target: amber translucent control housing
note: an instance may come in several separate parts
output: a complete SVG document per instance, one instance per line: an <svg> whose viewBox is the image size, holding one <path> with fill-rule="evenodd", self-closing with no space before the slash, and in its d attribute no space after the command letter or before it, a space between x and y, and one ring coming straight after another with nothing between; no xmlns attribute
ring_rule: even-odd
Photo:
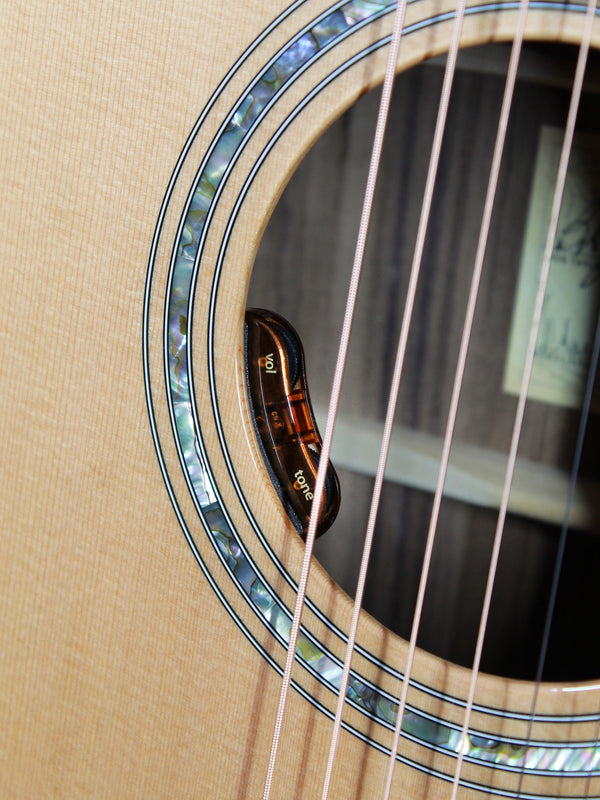
<svg viewBox="0 0 600 800"><path fill-rule="evenodd" d="M259 309L248 309L246 313L246 367L248 391L255 427L265 462L275 487L290 518L302 537L307 533L322 443L316 424L308 392L305 372L303 349L297 334L289 323L275 313ZM338 512L340 500L339 481L330 461L327 471L324 494L318 514L317 536L321 535L331 526Z"/></svg>

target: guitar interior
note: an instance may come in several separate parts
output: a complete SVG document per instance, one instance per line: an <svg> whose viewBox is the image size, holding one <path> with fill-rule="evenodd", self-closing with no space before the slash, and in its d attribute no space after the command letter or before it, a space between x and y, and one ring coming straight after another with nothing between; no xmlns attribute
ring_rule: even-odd
<svg viewBox="0 0 600 800"><path fill-rule="evenodd" d="M437 454L444 433L502 94L509 48L498 46L463 52L455 80L396 416L397 435L392 450L390 476L384 486L364 604L366 610L404 638L409 636L432 503ZM487 495L499 492L517 403L516 395L506 390L505 371L542 130L564 126L576 52L531 44L524 54L514 100L457 421L447 491L443 502L418 645L460 664L471 665L499 503ZM337 522L316 546L316 556L347 593L354 594L377 453L366 455L384 418L443 74L443 61L435 60L398 77L391 110L332 459L341 479L342 504ZM306 352L307 373L315 406L326 410L379 98L373 90L337 121L304 159L274 211L256 261L248 303L281 312L298 330ZM563 513L554 511L555 486L567 492L581 409L536 399L528 401L485 647L482 669L510 677L531 678L535 675ZM544 679L597 678L594 630L600 608L596 573L600 561L598 407L592 403L545 669ZM568 245L587 270L585 279L592 288L598 281L600 191L596 191L592 216ZM600 75L597 59L592 58L578 121L578 134L598 136ZM596 162L582 171L594 181ZM589 354L594 331L590 325L585 345ZM593 288L592 317L599 307ZM488 471L496 488L487 492Z"/></svg>

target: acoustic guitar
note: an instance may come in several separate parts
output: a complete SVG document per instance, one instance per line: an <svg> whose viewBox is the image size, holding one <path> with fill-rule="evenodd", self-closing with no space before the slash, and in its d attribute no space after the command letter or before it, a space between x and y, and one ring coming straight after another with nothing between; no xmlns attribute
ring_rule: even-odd
<svg viewBox="0 0 600 800"><path fill-rule="evenodd" d="M307 373L321 406L332 373L318 359L333 346L310 336L317 317L338 323L327 292L343 293L352 265L316 263L312 277L302 274L303 252L285 248L302 237L303 216L275 213L251 290L252 269L269 217L301 159L329 126L354 104L374 104L367 93L382 82L394 18L392 0L215 3L208 0L136 4L35 2L4 5L1 91L2 215L0 506L2 524L0 690L0 796L4 798L252 798L263 797L304 546L263 458L248 394L244 320L250 290L253 304L307 307L305 323L292 318L307 346ZM397 753L392 745L409 650L408 633L394 614L360 614L330 792L333 798L382 797L391 750L394 763L390 797L451 798L459 760L458 797L600 797L600 693L596 626L598 601L592 590L582 669L537 682L531 674L480 672L469 704L471 645L463 659L420 640L411 668ZM352 600L334 579L338 555L327 572L329 542L362 539L362 522L343 477L340 521L324 536L310 572L270 797L320 797L352 614ZM414 0L407 5L397 70L439 87L456 12L447 0ZM576 2L530 0L525 26L526 40L578 47L585 33L586 7ZM518 3L468 1L462 26L461 49L511 41L518 25ZM493 268L487 307L510 321L525 218L513 244L505 227L495 234L513 256L503 294L501 266ZM432 144L409 119L403 117L402 164L421 161ZM330 159L320 161L322 195L338 197L344 218L356 154L349 148L345 185L328 180ZM377 364L390 334L380 315L371 316L362 350ZM441 340L453 338L441 326L449 296L446 289L423 315ZM400 445L427 459L434 430L408 432ZM392 238L422 200L398 192L401 217L386 224ZM447 246L449 275L469 260L449 232L437 234ZM445 370L415 347L412 370L418 376ZM359 461L368 461L361 425L346 418L349 442L359 442ZM502 208L525 209L531 184L518 181L519 204L501 192ZM478 57L478 75L506 51L493 46ZM469 441L463 455L475 478L484 471ZM538 514L560 527L563 512L549 512L551 489ZM478 107L471 105L471 150L477 147ZM441 194L452 207L467 192L459 181L453 194ZM575 528L594 528L593 508L575 521ZM371 284L390 296L390 279L378 273ZM434 389L438 418L446 413L448 397ZM431 507L430 488L418 483L420 505ZM380 403L367 394L348 413ZM403 575L418 576L421 565L402 562ZM591 44L600 46L600 24L596 10ZM484 425L496 450L494 415ZM462 424L467 434L478 413L469 410ZM517 519L533 514L526 503L514 509ZM534 150L522 156L533 177ZM303 294L291 283L295 277L313 290ZM509 584L518 597L523 570ZM526 565L532 582L543 566ZM309 193L305 214L320 198ZM401 95L418 103L420 90ZM401 153L392 131L389 148ZM405 580L385 576L386 587ZM470 704L468 733L461 731Z"/></svg>

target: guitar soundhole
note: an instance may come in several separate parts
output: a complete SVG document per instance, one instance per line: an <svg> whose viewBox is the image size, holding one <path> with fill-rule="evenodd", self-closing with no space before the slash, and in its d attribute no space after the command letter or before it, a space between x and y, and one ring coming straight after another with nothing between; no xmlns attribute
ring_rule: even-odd
<svg viewBox="0 0 600 800"><path fill-rule="evenodd" d="M516 400L506 376L514 359L509 342L520 336L516 312L519 278L536 214L543 214L544 198L536 195L536 158L565 120L574 59L572 49L533 45L526 51L516 93L456 430L452 478L443 504L419 642L427 650L466 666L471 664L498 507L487 495L508 449ZM393 451L392 476L384 487L364 607L385 625L405 638L409 635L431 507L436 453L444 431L502 92L508 49L498 46L463 53L454 88L396 420L398 432ZM340 412L339 431L332 458L340 477L343 501L337 521L316 547L316 556L345 591L354 593L372 483L372 454L367 450L384 416L444 65L428 63L397 79ZM294 324L305 347L313 400L318 412L326 407L356 234L378 97L376 91L366 96L327 132L304 160L276 208L259 248L248 304L276 309ZM567 486L578 425L581 388L560 384L555 393L529 401L519 454L524 460L514 483L515 506L508 516L483 659L483 670L511 677L534 677L562 520L550 501ZM582 477L570 527L544 677L547 681L597 678L595 631L599 609L596 571L600 561L598 415L592 406L580 472ZM563 262L579 268L591 322L575 332L562 317L560 334L543 328L546 350L563 343L562 360L572 372L590 349L597 308L598 246L600 179L592 154L598 145L597 60L594 55L577 125L585 145L570 202L580 202L580 224L571 226L562 239Z"/></svg>

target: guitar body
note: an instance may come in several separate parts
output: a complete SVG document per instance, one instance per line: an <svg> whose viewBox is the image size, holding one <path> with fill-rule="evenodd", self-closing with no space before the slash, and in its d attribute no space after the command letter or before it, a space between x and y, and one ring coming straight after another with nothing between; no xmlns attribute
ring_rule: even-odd
<svg viewBox="0 0 600 800"><path fill-rule="evenodd" d="M263 467L248 408L243 355L243 316L254 255L272 208L300 159L324 129L383 75L392 15L387 3L356 2L334 7L323 1L217 3L207 0L143 6L33 2L6 8L0 96L2 102L1 379L0 435L2 548L0 563L0 797L5 798L254 798L262 796L302 548ZM541 686L530 732L533 685L482 674L478 682L460 797L515 796L522 779L522 797L600 796L600 689L592 684ZM351 602L319 566L314 565L272 797L318 797L324 772ZM366 614L361 621L332 797L377 798L383 783L407 644ZM470 671L418 651L392 797L449 797ZM404 69L448 48L452 15L444 0L411 3L399 66ZM584 7L533 3L527 24L527 37L576 43L581 35ZM464 45L511 39L517 10L473 7L464 22Z"/></svg>

